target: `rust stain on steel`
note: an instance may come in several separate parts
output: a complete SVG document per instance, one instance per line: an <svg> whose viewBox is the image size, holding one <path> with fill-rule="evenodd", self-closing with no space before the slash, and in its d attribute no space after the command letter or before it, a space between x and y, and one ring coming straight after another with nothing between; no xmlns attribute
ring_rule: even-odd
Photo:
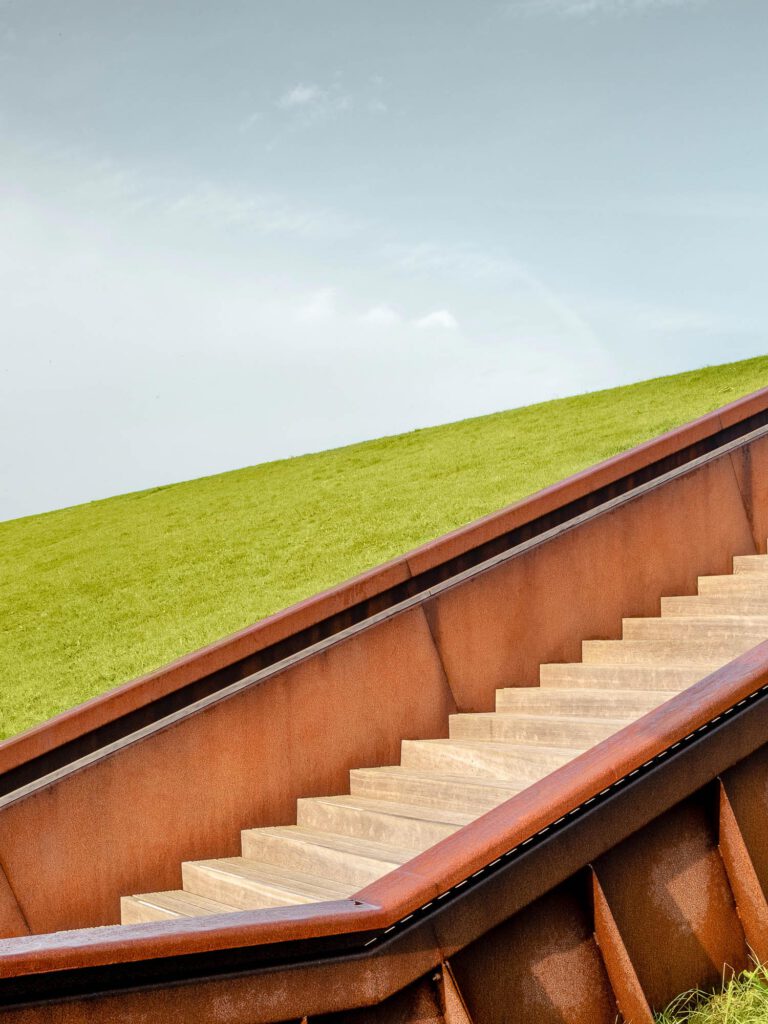
<svg viewBox="0 0 768 1024"><path fill-rule="evenodd" d="M724 964L736 971L748 966L748 949L718 849L713 818L717 813L715 790L683 802L597 860L595 870L647 1000L653 1009L660 1009L681 992L693 987L716 987L722 980ZM670 955L659 955L659 936L668 944Z"/></svg>

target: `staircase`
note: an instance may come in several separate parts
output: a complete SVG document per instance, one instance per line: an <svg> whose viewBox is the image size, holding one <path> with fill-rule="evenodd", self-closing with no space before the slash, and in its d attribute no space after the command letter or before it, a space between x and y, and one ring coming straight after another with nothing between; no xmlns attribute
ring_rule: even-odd
<svg viewBox="0 0 768 1024"><path fill-rule="evenodd" d="M451 715L448 740L403 740L400 766L357 769L350 771L350 795L298 800L296 825L244 830L239 857L183 863L181 890L133 895L121 899L122 924L225 913L237 910L319 902L346 897L423 851L768 637L768 555L735 556L732 575L699 577L698 596L661 598L661 617L624 619L622 640L584 640L581 663L541 665L539 687L516 687L497 691L496 712Z"/></svg>

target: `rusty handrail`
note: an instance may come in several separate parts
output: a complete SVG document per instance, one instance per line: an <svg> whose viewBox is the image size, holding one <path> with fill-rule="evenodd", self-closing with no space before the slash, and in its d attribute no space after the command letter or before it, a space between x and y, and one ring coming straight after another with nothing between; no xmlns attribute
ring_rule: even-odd
<svg viewBox="0 0 768 1024"><path fill-rule="evenodd" d="M565 822L621 784L746 704L751 697L768 688L768 645L765 641L468 825L354 895L350 899L304 906L238 912L221 916L127 926L111 926L0 940L0 979L20 978L26 975L130 963L166 957L356 934L368 944L509 854Z"/></svg>

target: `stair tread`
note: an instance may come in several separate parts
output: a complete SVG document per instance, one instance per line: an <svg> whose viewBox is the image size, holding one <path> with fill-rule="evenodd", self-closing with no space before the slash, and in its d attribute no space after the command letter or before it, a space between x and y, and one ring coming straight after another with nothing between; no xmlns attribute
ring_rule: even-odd
<svg viewBox="0 0 768 1024"><path fill-rule="evenodd" d="M413 744L426 745L433 747L446 747L467 749L487 752L489 750L514 754L518 753L522 756L527 754L538 758L548 753L554 756L560 755L572 757L575 751L584 751L584 746L571 746L536 744L530 744L519 742L507 742L497 739L486 740L482 739L446 738L406 741Z"/></svg>
<svg viewBox="0 0 768 1024"><path fill-rule="evenodd" d="M350 889L337 881L313 874L283 868L264 862L242 857L233 857L190 862L185 863L203 871L236 878L243 881L258 884L315 899L337 899L349 895Z"/></svg>
<svg viewBox="0 0 768 1024"><path fill-rule="evenodd" d="M368 858L374 860L401 863L413 858L420 850L413 848L402 848L374 841L311 829L294 826L278 826L261 829L243 830L251 834L255 833L292 842L301 842Z"/></svg>
<svg viewBox="0 0 768 1024"><path fill-rule="evenodd" d="M645 690L610 688L579 688L534 686L536 687L514 687L498 688L496 694L535 694L545 696L550 701L554 695L561 696L570 696L576 699L593 699L598 700L610 697L611 701L624 699L628 702L634 702L642 699L649 694L657 695L662 694L670 699L679 694L679 690ZM588 668L610 670L617 666L597 664ZM570 664L568 663L551 663L555 664ZM679 666L672 667L680 670ZM486 714L492 712L482 712Z"/></svg>
<svg viewBox="0 0 768 1024"><path fill-rule="evenodd" d="M574 722L578 724L584 723L602 726L616 725L617 730L637 720L631 716L614 718L610 717L601 718L583 715L535 713L511 711L495 711L491 712L461 713L451 716L453 718L471 718L477 720L509 720L513 721L559 723L565 724ZM577 691L581 694L585 691Z"/></svg>
<svg viewBox="0 0 768 1024"><path fill-rule="evenodd" d="M378 813L390 816L462 826L474 820L475 816L466 813L422 805L379 800L362 796L343 795L339 796L311 798L322 803L331 803L345 807Z"/></svg>
<svg viewBox="0 0 768 1024"><path fill-rule="evenodd" d="M388 766L353 769L354 774L381 774L402 777L406 776L416 779L444 781L451 783L459 783L481 787L491 787L495 788L502 787L516 792L520 789L508 780L486 780L461 774L448 773L441 771L425 769L407 768L396 765Z"/></svg>
<svg viewBox="0 0 768 1024"><path fill-rule="evenodd" d="M582 640L582 661L540 665L541 686L507 687L496 690L497 710L450 715L450 737L402 740L402 764L353 768L350 772L351 787L360 793L303 798L299 805L307 810L303 825L280 825L242 830L244 856L193 861L183 864L184 889L123 897L126 920L209 915L235 912L243 907L316 902L345 898L360 888L359 879L380 877L529 786L593 745L621 730L768 636L768 555L734 556L733 574L698 577L698 594L661 598L661 615L624 617L625 638ZM196 893L205 893L234 902L228 903Z"/></svg>
<svg viewBox="0 0 768 1024"><path fill-rule="evenodd" d="M136 894L122 899L136 901L147 906L184 916L205 916L224 913L236 912L239 908L182 890L170 890L168 891Z"/></svg>

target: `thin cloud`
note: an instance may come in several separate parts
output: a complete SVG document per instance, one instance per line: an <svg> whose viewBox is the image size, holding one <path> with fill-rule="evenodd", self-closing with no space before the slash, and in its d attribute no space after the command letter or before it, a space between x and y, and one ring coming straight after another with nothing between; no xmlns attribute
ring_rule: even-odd
<svg viewBox="0 0 768 1024"><path fill-rule="evenodd" d="M304 304L298 310L297 317L300 321L312 323L327 321L336 315L337 307L337 290L333 288L322 288L311 293Z"/></svg>
<svg viewBox="0 0 768 1024"><path fill-rule="evenodd" d="M310 104L316 103L324 98L326 94L317 85L309 84L299 83L282 95L277 101L277 105L285 109L300 107L304 107Z"/></svg>
<svg viewBox="0 0 768 1024"><path fill-rule="evenodd" d="M315 84L298 83L278 98L276 105L294 118L298 124L306 125L326 120L352 108L353 104L352 97L343 91L339 83L335 83L327 90Z"/></svg>
<svg viewBox="0 0 768 1024"><path fill-rule="evenodd" d="M642 14L669 8L696 7L704 6L710 0L514 0L505 7L506 13L522 15L559 15L571 18L584 18L592 16L607 15Z"/></svg>
<svg viewBox="0 0 768 1024"><path fill-rule="evenodd" d="M420 329L430 330L437 329L453 331L457 330L459 326L457 321L451 312L445 309L441 309L429 313L419 318L414 321L414 326Z"/></svg>
<svg viewBox="0 0 768 1024"><path fill-rule="evenodd" d="M363 314L359 318L362 323L377 326L390 326L400 323L402 319L399 313L390 307L385 305L379 305L369 309Z"/></svg>

